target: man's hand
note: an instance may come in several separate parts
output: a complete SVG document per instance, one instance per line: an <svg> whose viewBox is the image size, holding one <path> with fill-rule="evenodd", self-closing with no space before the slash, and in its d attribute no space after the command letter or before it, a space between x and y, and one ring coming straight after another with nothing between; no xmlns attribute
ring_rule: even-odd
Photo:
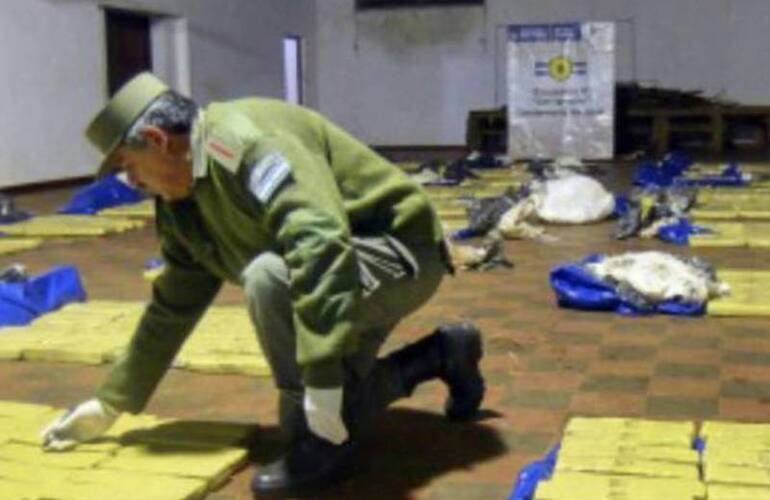
<svg viewBox="0 0 770 500"><path fill-rule="evenodd" d="M322 389L306 387L303 405L309 427L314 434L337 445L344 443L348 438L348 432L341 417L343 392L343 388L329 389Z"/></svg>
<svg viewBox="0 0 770 500"><path fill-rule="evenodd" d="M54 451L62 451L70 449L79 443L95 439L108 430L119 416L119 412L97 399L91 399L73 408L47 427L42 433L43 446L45 450Z"/></svg>

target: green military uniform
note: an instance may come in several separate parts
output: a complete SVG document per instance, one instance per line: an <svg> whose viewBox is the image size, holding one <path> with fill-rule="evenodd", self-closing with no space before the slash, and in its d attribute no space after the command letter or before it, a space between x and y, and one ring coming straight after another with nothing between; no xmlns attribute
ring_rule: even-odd
<svg viewBox="0 0 770 500"><path fill-rule="evenodd" d="M313 111L274 100L254 98L213 104L199 113L191 137L194 184L191 198L176 202L158 202L157 219L166 269L154 283L152 298L128 348L96 395L116 409L133 412L141 411L186 338L225 281L244 285L262 344L281 388L294 391L298 376L309 387L338 387L349 378L349 370L360 370L359 377L366 377L382 341L398 320L424 303L432 295L446 270L440 224L423 190L392 164ZM286 348L268 344L276 337L292 338L293 359L286 360ZM280 300L265 299L274 283L285 284ZM291 381L281 382L281 374L297 372Z"/></svg>

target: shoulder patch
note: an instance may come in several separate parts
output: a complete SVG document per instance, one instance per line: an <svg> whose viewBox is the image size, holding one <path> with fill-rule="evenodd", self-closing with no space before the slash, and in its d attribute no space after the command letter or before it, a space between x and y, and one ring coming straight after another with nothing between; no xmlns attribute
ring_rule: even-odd
<svg viewBox="0 0 770 500"><path fill-rule="evenodd" d="M269 153L257 162L252 169L249 179L249 189L262 204L266 204L272 197L281 185L290 178L291 170L289 163L284 156L278 153Z"/></svg>
<svg viewBox="0 0 770 500"><path fill-rule="evenodd" d="M233 111L223 112L213 109L208 118L203 145L205 154L232 172L237 172L245 153L259 140L260 132L243 114Z"/></svg>
<svg viewBox="0 0 770 500"><path fill-rule="evenodd" d="M244 152L244 148L231 142L227 142L217 137L210 137L205 140L204 146L206 153L220 163L226 168L234 172L237 170Z"/></svg>

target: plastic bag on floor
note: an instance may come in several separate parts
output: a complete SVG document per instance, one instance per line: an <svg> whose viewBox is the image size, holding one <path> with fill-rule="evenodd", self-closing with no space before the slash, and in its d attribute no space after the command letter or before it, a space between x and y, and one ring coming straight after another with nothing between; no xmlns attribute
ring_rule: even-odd
<svg viewBox="0 0 770 500"><path fill-rule="evenodd" d="M689 237L692 235L713 233L713 231L705 227L692 224L687 218L678 218L669 223L658 227L656 233L660 240L682 246L689 244Z"/></svg>
<svg viewBox="0 0 770 500"><path fill-rule="evenodd" d="M580 263L558 267L551 274L551 283L557 296L560 306L588 310L611 310L623 314L646 314L656 312L679 315L703 315L708 299L729 293L729 287L718 280L712 267L698 259L688 259L660 252L638 252L609 257L601 255L592 256Z"/></svg>
<svg viewBox="0 0 770 500"><path fill-rule="evenodd" d="M469 223L467 228L471 230L477 235L485 235L496 227L502 216L518 202L527 193L517 193L509 188L502 196L466 199L462 200L466 207Z"/></svg>
<svg viewBox="0 0 770 500"><path fill-rule="evenodd" d="M613 234L616 239L623 239L638 235L645 237L653 237L658 235L658 228L672 224L685 217L690 208L694 205L697 193L696 189L680 186L672 186L667 188L639 190L633 190L625 202L625 210L619 218ZM619 213L616 205L615 213Z"/></svg>
<svg viewBox="0 0 770 500"><path fill-rule="evenodd" d="M466 245L457 245L449 244L449 250L453 267L457 269L466 270L476 270L485 271L493 269L497 267L512 268L513 264L505 255L502 239L496 238L490 238L480 246Z"/></svg>
<svg viewBox="0 0 770 500"><path fill-rule="evenodd" d="M502 215L497 225L497 232L505 239L530 239L545 242L552 242L556 240L554 236L546 234L545 228L541 226L530 224L527 219L535 212L535 200L531 197L527 197L519 202Z"/></svg>
<svg viewBox="0 0 770 500"><path fill-rule="evenodd" d="M641 163L638 167L634 175L633 184L639 186L650 188L657 188L670 186L688 170L693 164L692 160L685 154L677 152L673 152L666 155L662 161L656 162L648 160Z"/></svg>
<svg viewBox="0 0 770 500"><path fill-rule="evenodd" d="M615 197L603 187L601 183L590 177L576 174L561 178L546 181L531 189L536 200L536 213L539 218L545 221L559 223L583 224L602 220L608 217L614 212L615 204Z"/></svg>
<svg viewBox="0 0 770 500"><path fill-rule="evenodd" d="M27 325L40 315L55 310L67 303L86 300L86 295L78 271L73 265L58 267L47 273L27 280L4 283L0 283L0 326Z"/></svg>

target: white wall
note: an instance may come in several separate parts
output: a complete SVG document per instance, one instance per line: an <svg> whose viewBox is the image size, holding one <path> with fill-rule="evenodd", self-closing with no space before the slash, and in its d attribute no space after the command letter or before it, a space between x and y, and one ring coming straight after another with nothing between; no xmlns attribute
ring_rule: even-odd
<svg viewBox="0 0 770 500"><path fill-rule="evenodd" d="M283 93L282 37L287 33L306 37L311 48L315 42L315 3L311 0L130 0L109 1L87 0L1 0L0 5L0 65L3 69L0 90L0 187L83 176L93 174L98 157L83 137L83 130L89 119L106 102L106 67L104 21L101 5L147 11L154 14L183 17L187 19L192 96L201 103L253 94L281 97ZM310 78L306 94L309 104L314 104L316 93L314 81ZM315 61L310 53L307 75L314 75Z"/></svg>
<svg viewBox="0 0 770 500"><path fill-rule="evenodd" d="M354 0L318 0L318 108L366 141L381 145L463 145L468 110L502 105L505 101L504 25L529 22L618 21L617 73L620 80L635 80L665 87L698 90L748 104L770 104L770 37L765 26L770 18L769 0L486 0L486 7L461 7L354 12Z"/></svg>
<svg viewBox="0 0 770 500"><path fill-rule="evenodd" d="M457 143L457 128L464 123L466 110L486 105L493 77L488 70L488 49L484 40L485 22L483 9L460 7L379 12L353 13L353 0L320 0L318 4L318 57L319 109L368 142L378 144L420 144Z"/></svg>

